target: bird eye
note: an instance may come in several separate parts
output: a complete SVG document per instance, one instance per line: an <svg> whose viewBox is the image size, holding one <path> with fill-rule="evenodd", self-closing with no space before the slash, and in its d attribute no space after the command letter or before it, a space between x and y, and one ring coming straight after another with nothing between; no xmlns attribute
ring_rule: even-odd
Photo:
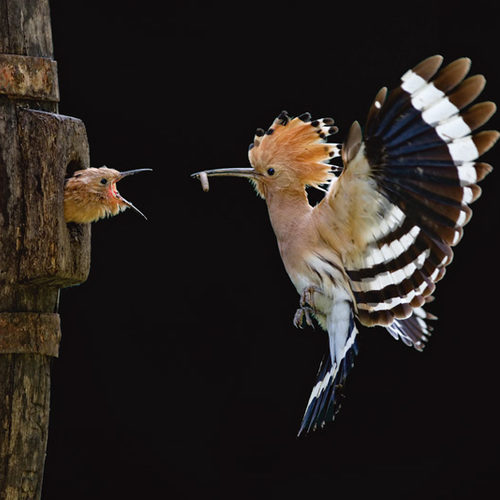
<svg viewBox="0 0 500 500"><path fill-rule="evenodd" d="M267 174L271 176L275 174L275 172L274 168L270 168L267 170Z"/></svg>
<svg viewBox="0 0 500 500"><path fill-rule="evenodd" d="M108 182L106 178L102 178L100 181L100 183L104 185L108 183L106 182Z"/></svg>

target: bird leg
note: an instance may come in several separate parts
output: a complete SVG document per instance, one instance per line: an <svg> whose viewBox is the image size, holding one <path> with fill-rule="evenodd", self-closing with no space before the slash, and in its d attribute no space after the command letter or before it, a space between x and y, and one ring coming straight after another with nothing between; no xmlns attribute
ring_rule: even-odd
<svg viewBox="0 0 500 500"><path fill-rule="evenodd" d="M317 287L311 285L303 289L301 294L299 304L300 306L297 310L295 314L293 323L296 328L303 328L302 324L304 320L308 326L314 327L311 316L312 313L313 315L316 311L314 301L314 293L321 293L321 290Z"/></svg>

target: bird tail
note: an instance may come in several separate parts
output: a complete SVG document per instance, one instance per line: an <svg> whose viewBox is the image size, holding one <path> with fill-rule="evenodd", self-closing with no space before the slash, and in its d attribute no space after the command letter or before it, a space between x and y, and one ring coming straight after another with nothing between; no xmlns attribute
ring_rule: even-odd
<svg viewBox="0 0 500 500"><path fill-rule="evenodd" d="M335 340L336 348L331 348L329 353L323 357L318 372L317 381L311 393L298 435L305 435L317 429L318 425L322 427L328 422L333 420L340 409L346 378L354 363L355 358L358 352L357 339L358 330L355 324L353 311L350 303L343 303L348 305L348 313L347 330L342 321L338 321L338 327L335 333L340 333ZM334 334L329 331L331 340ZM341 340L341 346L339 346L339 337Z"/></svg>

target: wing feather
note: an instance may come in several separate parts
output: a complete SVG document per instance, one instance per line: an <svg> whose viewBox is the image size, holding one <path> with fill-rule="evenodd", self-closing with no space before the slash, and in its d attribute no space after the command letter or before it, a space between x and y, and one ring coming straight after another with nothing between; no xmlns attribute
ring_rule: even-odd
<svg viewBox="0 0 500 500"><path fill-rule="evenodd" d="M320 210L331 210L332 217L344 218L343 225L347 232L344 260L356 299L359 319L365 325L379 324L392 327L391 333L414 345L423 339L415 333L423 319L412 314L426 302L454 256L451 248L459 242L463 234L463 226L470 220L472 212L468 205L480 197L481 189L477 185L491 170L491 166L475 161L494 144L500 135L495 131L472 132L488 121L497 108L493 103L487 102L476 104L465 110L484 89L485 79L479 74L465 79L470 67L470 60L465 58L456 60L438 72L443 57L435 56L423 61L403 76L399 87L388 93L385 88L378 93L370 108L363 135L358 122L353 123L342 151L344 172L331 186ZM336 220L337 228L343 222Z"/></svg>

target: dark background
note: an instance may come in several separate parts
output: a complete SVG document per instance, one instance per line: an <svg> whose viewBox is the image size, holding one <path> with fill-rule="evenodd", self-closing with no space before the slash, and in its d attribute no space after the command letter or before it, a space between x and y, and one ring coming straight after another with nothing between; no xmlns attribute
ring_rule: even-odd
<svg viewBox="0 0 500 500"><path fill-rule="evenodd" d="M170 498L254 499L301 497L431 499L484 498L497 481L499 460L497 283L499 174L494 172L483 184L484 195L474 206L475 215L429 310L440 317L428 347L421 354L393 340L384 329L362 329L361 350L347 383L347 396L337 420L321 432L299 440L296 435L326 342L324 332L294 329L292 321L299 297L283 269L265 206L248 183L235 179L214 179L207 195L188 174L202 169L248 165L247 148L256 127L266 128L283 108L294 116L309 110L314 117L333 116L341 130L335 140L343 140L353 119L363 122L370 103L380 86L396 87L400 76L423 58L441 52L447 62L465 54L473 59L472 73L484 73L489 81L482 99L499 100L497 17L494 2L413 2L407 5L379 2L349 6L344 2L249 2L245 3L121 1L51 1L53 37L61 91L60 112L84 120L91 148L91 164L119 169L154 168L154 172L126 179L119 190L148 216L148 223L131 211L93 225L91 274L86 284L62 291L60 309L63 333L60 357L53 362L52 410L43 499ZM498 165L499 147L484 158ZM497 116L489 126L499 128Z"/></svg>

